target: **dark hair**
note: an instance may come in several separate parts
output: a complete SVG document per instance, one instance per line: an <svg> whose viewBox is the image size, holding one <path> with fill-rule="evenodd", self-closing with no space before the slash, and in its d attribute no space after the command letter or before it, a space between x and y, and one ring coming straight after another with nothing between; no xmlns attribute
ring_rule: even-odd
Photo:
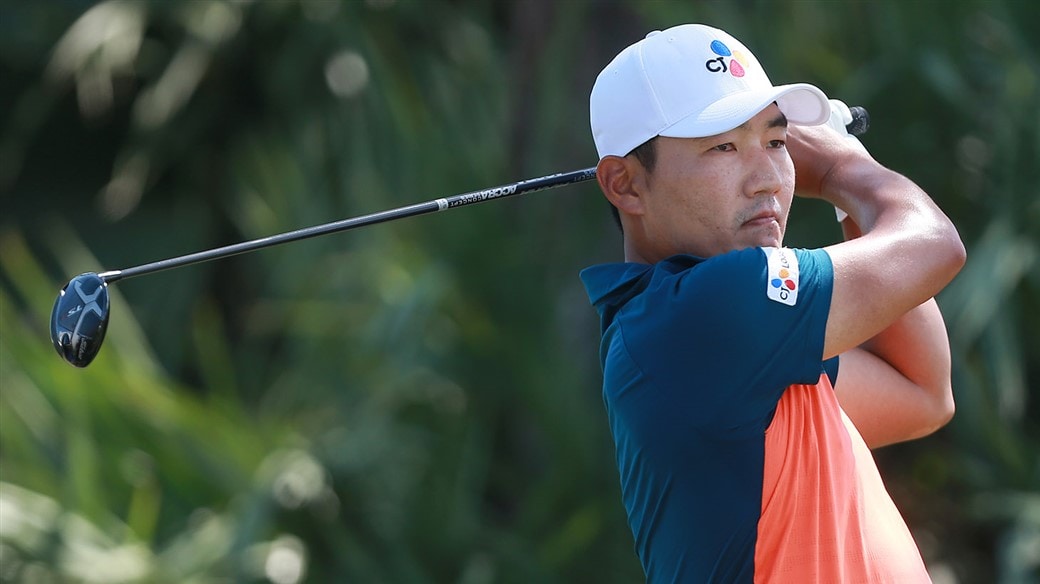
<svg viewBox="0 0 1040 584"><path fill-rule="evenodd" d="M642 165L648 172L652 172L656 164L656 136L637 147L628 154L633 155ZM623 230L618 209L610 204L611 213L619 230Z"/></svg>

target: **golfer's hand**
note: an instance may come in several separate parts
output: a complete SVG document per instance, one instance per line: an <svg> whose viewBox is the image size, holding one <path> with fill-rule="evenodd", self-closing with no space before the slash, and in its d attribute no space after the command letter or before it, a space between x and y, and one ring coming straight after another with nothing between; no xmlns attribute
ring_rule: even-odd
<svg viewBox="0 0 1040 584"><path fill-rule="evenodd" d="M789 126L787 138L787 149L794 163L796 175L795 190L797 195L810 198L820 198L836 203L828 194L834 191L834 186L826 183L837 174L833 171L842 165L854 163L864 163L877 164L860 146L826 125L818 126Z"/></svg>

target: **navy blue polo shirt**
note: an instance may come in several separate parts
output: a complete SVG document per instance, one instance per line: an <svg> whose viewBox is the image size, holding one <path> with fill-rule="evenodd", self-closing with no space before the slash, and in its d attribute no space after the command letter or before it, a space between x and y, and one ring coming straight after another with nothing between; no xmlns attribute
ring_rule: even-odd
<svg viewBox="0 0 1040 584"><path fill-rule="evenodd" d="M590 267L580 273L590 299L601 316L600 358L604 376L603 396L616 449L623 501L639 558L650 582L751 582L754 574L754 553L763 492L764 438L784 389L793 384L816 384L825 370L822 356L834 274L829 256L822 250L750 248L706 259L680 254L654 264L616 263ZM825 368L831 380L837 375L837 359L831 359Z"/></svg>

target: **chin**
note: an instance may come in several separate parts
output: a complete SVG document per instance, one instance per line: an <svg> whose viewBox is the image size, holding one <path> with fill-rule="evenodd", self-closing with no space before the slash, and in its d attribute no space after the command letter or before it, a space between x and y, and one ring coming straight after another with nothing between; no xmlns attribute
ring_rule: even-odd
<svg viewBox="0 0 1040 584"><path fill-rule="evenodd" d="M779 234L761 232L749 237L742 238L741 243L745 245L739 247L778 247L782 246L783 236Z"/></svg>
<svg viewBox="0 0 1040 584"><path fill-rule="evenodd" d="M782 247L783 241L783 232L774 226L773 229L762 233L753 239L757 242L753 245L756 247Z"/></svg>

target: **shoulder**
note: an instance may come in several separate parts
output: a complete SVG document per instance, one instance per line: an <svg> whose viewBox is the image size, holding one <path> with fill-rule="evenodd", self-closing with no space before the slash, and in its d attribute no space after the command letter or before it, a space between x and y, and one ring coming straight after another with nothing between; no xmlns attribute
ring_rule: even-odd
<svg viewBox="0 0 1040 584"><path fill-rule="evenodd" d="M826 251L822 249L809 249L778 247L754 247L730 252L706 259L680 255L671 257L657 264L655 268L671 274L684 274L692 271L701 276L714 276L741 275L749 277L764 278L768 267L768 275L772 279L788 272L800 273L802 266L809 270L816 271L823 269L830 270L831 263Z"/></svg>
<svg viewBox="0 0 1040 584"><path fill-rule="evenodd" d="M682 254L672 256L652 265L628 263L603 264L587 268L580 274L591 302L599 307L610 306L619 307L638 297L644 298L657 309L677 304L683 309L700 311L712 307L746 307L766 300L794 306L801 291L806 285L817 288L823 283L829 289L832 278L832 270L829 258L824 250L755 247L734 251L708 258Z"/></svg>
<svg viewBox="0 0 1040 584"><path fill-rule="evenodd" d="M667 308L667 319L676 327L688 326L693 322L714 331L725 329L734 335L749 336L761 334L766 326L777 330L791 330L805 324L807 314L825 323L830 300L833 277L830 261L825 251L785 248L748 248L713 257L683 270L665 270L667 274L659 274L648 288L648 302L654 309Z"/></svg>
<svg viewBox="0 0 1040 584"><path fill-rule="evenodd" d="M745 293L782 302L797 292L804 279L814 284L821 276L828 281L832 276L832 267L826 251L794 248L756 247L726 253L691 264L685 260L688 256L675 256L658 264L657 269L663 273L659 279L673 278L680 284L707 286L707 291L724 295Z"/></svg>

